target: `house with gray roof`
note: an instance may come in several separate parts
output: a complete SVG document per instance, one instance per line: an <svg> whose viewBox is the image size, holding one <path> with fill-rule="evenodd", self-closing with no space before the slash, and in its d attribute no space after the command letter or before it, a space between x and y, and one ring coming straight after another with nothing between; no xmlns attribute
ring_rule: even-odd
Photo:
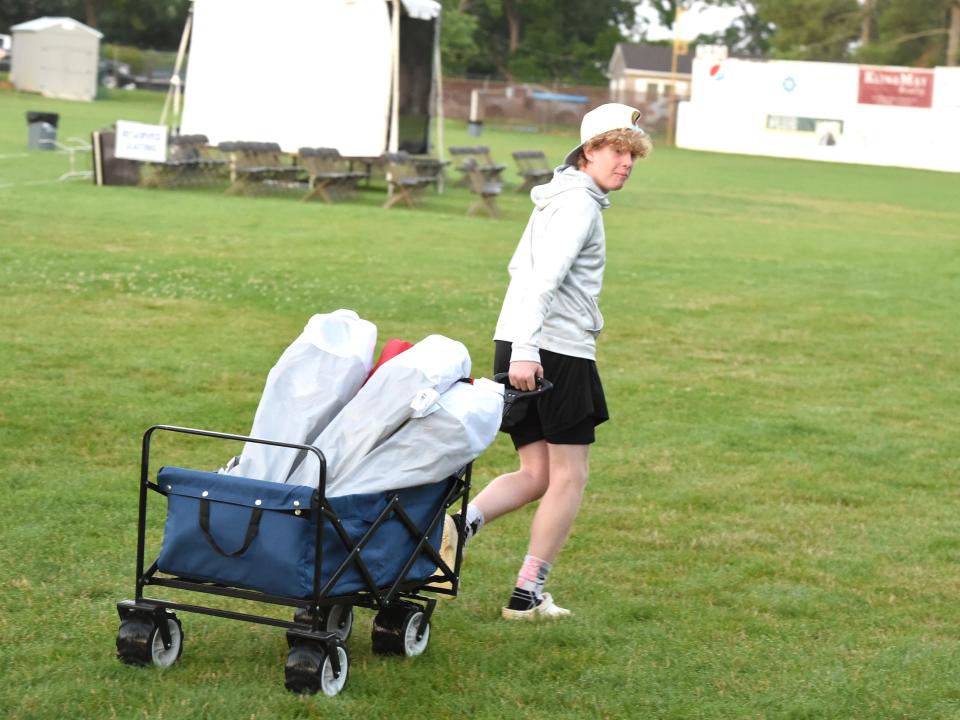
<svg viewBox="0 0 960 720"><path fill-rule="evenodd" d="M676 73L672 74L672 49L670 45L656 45L641 43L618 43L613 51L608 67L611 100L639 107L655 105L674 94L681 98L689 98L690 94L692 54L678 55Z"/></svg>

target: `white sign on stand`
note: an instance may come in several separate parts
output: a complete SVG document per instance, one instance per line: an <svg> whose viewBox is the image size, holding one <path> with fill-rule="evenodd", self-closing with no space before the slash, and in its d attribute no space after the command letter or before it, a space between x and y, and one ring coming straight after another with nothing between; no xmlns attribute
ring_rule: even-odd
<svg viewBox="0 0 960 720"><path fill-rule="evenodd" d="M140 123L124 121L117 121L115 153L116 158L153 162L166 162L166 156L168 128L163 125L151 125Z"/></svg>

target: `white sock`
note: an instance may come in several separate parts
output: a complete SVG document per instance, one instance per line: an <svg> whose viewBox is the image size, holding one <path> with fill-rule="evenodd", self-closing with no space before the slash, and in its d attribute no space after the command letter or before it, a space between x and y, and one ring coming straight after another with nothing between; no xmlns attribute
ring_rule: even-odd
<svg viewBox="0 0 960 720"><path fill-rule="evenodd" d="M470 503L467 508L465 521L466 531L466 540L469 540L477 534L483 526L485 521L482 512L474 504Z"/></svg>

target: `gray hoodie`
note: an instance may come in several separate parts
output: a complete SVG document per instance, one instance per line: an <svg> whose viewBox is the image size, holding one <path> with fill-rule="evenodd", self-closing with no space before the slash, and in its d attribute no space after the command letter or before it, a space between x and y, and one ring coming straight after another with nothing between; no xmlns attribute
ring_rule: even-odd
<svg viewBox="0 0 960 720"><path fill-rule="evenodd" d="M511 279L496 327L495 339L513 342L511 361L526 360L540 362L539 350L544 349L570 356L595 359L596 338L604 324L598 305L605 262L605 238L601 211L610 205L608 198L587 174L568 165L556 169L550 183L532 188L531 198L536 206L508 266Z"/></svg>

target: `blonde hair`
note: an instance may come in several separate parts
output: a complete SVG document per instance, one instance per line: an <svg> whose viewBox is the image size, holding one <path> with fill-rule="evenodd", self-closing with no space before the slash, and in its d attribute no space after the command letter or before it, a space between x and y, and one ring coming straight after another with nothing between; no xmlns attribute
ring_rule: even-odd
<svg viewBox="0 0 960 720"><path fill-rule="evenodd" d="M642 134L634 130L625 128L610 130L593 137L578 150L576 166L581 169L587 162L585 154L586 150L592 151L605 146L611 146L618 152L630 152L634 159L644 159L649 155L652 149L652 144L646 134Z"/></svg>

